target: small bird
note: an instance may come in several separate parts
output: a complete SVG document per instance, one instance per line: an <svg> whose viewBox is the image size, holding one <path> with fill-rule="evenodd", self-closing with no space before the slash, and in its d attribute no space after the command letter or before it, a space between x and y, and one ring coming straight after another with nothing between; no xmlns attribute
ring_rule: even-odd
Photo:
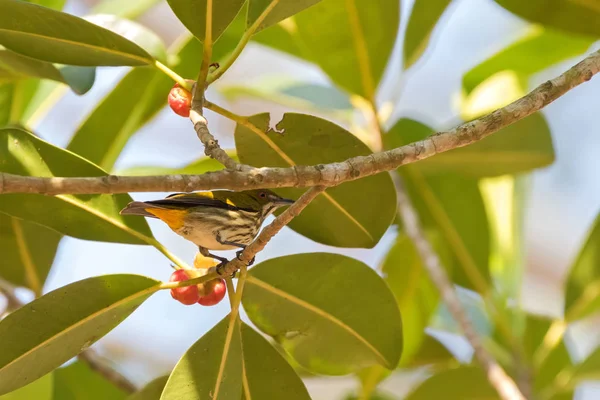
<svg viewBox="0 0 600 400"><path fill-rule="evenodd" d="M119 214L126 215L137 215L147 217L158 218L167 224L173 231L197 245L201 254L225 263L227 259L210 253L209 250L229 250L239 248L238 255L256 236L264 220L277 209L294 203L294 200L284 199L266 188L256 190L238 191L218 190L202 192L172 194L164 199L144 202L134 201L128 204Z"/></svg>

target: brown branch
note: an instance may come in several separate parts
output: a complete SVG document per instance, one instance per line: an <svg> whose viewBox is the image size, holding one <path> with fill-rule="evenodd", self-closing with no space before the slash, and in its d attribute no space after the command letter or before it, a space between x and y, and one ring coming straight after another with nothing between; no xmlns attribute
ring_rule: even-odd
<svg viewBox="0 0 600 400"><path fill-rule="evenodd" d="M79 194L206 190L218 188L237 190L260 188L330 186L391 170L447 151L474 143L538 111L575 87L590 79L600 71L600 51L594 53L558 77L544 83L527 95L496 111L447 131L438 132L423 140L391 150L354 158L342 162L312 166L298 166L290 168L245 168L237 166L233 169L197 175L154 176L128 177L111 176L90 178L55 178L25 177L4 173L0 174L0 193ZM233 166L218 149L216 141L208 155ZM211 146L212 135L202 130L199 136ZM207 125L199 119L195 124L200 127Z"/></svg>
<svg viewBox="0 0 600 400"><path fill-rule="evenodd" d="M502 400L524 400L525 398L513 380L506 373L503 369L487 351L461 303L454 287L447 275L440 259L423 233L421 229L417 214L403 187L400 177L396 176L399 211L403 221L406 232L414 244L432 281L439 291L446 306L463 331L466 338L474 350L475 356L485 371L490 384L494 387Z"/></svg>
<svg viewBox="0 0 600 400"><path fill-rule="evenodd" d="M239 258L235 258L220 268L218 272L223 276L229 276L251 262L257 253L264 249L264 248L274 235L275 235L294 218L320 194L327 189L323 186L315 186L308 190L293 204L282 213L272 222L262 230L256 239L249 245L243 251Z"/></svg>

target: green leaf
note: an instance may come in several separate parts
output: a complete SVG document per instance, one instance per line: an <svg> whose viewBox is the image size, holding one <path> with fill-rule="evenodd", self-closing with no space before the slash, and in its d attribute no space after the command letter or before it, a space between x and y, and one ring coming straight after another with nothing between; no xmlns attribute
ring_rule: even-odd
<svg viewBox="0 0 600 400"><path fill-rule="evenodd" d="M63 234L83 239L136 244L154 244L155 241L145 220L140 218L129 218L119 215L119 211L132 200L128 195L64 195L50 196L30 194L2 194L0 198L0 211L15 217L35 222L53 229ZM103 170L83 159L65 150L56 147L24 131L16 129L2 129L0 133L0 171L20 175L46 177L95 176L97 177L107 175Z"/></svg>
<svg viewBox="0 0 600 400"><path fill-rule="evenodd" d="M4 395L0 396L0 400L54 400L63 400L61 399L53 399L53 374L48 374L19 389Z"/></svg>
<svg viewBox="0 0 600 400"><path fill-rule="evenodd" d="M425 334L423 339L419 348L412 358L408 362L406 366L411 368L415 368L425 366L439 366L458 365L458 362L451 351L444 345L434 337L428 334Z"/></svg>
<svg viewBox="0 0 600 400"><path fill-rule="evenodd" d="M110 381L96 373L87 365L78 361L64 368L60 368L54 371L54 399L67 400L124 400L127 394L122 390L118 388Z"/></svg>
<svg viewBox="0 0 600 400"><path fill-rule="evenodd" d="M479 177L494 176L519 173L546 166L554 161L554 151L549 127L543 115L536 113L509 126L471 145L442 153L418 163L414 167L428 175L442 174L453 172L468 176ZM417 121L409 119L400 119L384 137L385 147L389 149L424 139L436 131L431 128Z"/></svg>
<svg viewBox="0 0 600 400"><path fill-rule="evenodd" d="M439 19L450 4L452 0L415 0L413 6L405 35L403 53L404 51L404 68L407 69L415 63L422 55L429 44L431 35Z"/></svg>
<svg viewBox="0 0 600 400"><path fill-rule="evenodd" d="M600 296L597 295L600 288L600 216L598 216L590 230L587 238L577 257L571 267L566 282L566 287L564 313L566 320L571 321L581 319L599 310L600 308Z"/></svg>
<svg viewBox="0 0 600 400"><path fill-rule="evenodd" d="M507 70L513 71L523 78L527 78L557 63L583 53L593 44L594 40L589 38L571 35L547 29L539 28L534 30L478 65L466 73L463 78L463 87L468 94L480 84L495 74Z"/></svg>
<svg viewBox="0 0 600 400"><path fill-rule="evenodd" d="M294 24L283 20L282 22L272 26L265 30L262 30L252 37L252 41L253 41L299 58L303 58L309 60L309 57L304 49L306 47L299 39Z"/></svg>
<svg viewBox="0 0 600 400"><path fill-rule="evenodd" d="M159 400L169 377L167 376L163 376L153 380L146 385L142 389L128 397L127 400Z"/></svg>
<svg viewBox="0 0 600 400"><path fill-rule="evenodd" d="M241 333L244 364L244 393L242 398L246 400L261 399L311 400L304 384L294 370L270 343L252 328L242 322Z"/></svg>
<svg viewBox="0 0 600 400"><path fill-rule="evenodd" d="M162 175L193 174L203 174L207 172L222 170L224 167L220 162L208 157L203 157L198 160L180 168L173 168L153 166L141 166L129 168L119 172L119 175L133 176ZM227 152L234 160L238 160L235 152Z"/></svg>
<svg viewBox="0 0 600 400"><path fill-rule="evenodd" d="M490 400L499 399L498 394L490 384L484 371L478 367L464 366L458 368L439 372L426 380L411 393L406 398L406 400L429 400L433 399L456 400Z"/></svg>
<svg viewBox="0 0 600 400"><path fill-rule="evenodd" d="M53 64L46 62L33 59L0 47L0 79L13 80L21 79L29 77L48 79L64 83L65 81L59 70Z"/></svg>
<svg viewBox="0 0 600 400"><path fill-rule="evenodd" d="M575 367L572 378L574 382L578 383L584 381L597 381L600 377L600 348L596 348L593 352L586 357L580 364Z"/></svg>
<svg viewBox="0 0 600 400"><path fill-rule="evenodd" d="M95 14L111 14L122 18L135 19L139 17L160 2L160 0L129 0L125 2L121 0L103 0L96 5L91 11Z"/></svg>
<svg viewBox="0 0 600 400"><path fill-rule="evenodd" d="M206 16L207 0L167 0L174 13L190 32L202 42L204 40L206 29ZM216 42L236 16L244 4L245 0L219 0L212 3L212 41Z"/></svg>
<svg viewBox="0 0 600 400"><path fill-rule="evenodd" d="M57 10L61 10L64 6L66 2L66 0L25 0L28 2L33 4L37 4L46 7L51 8Z"/></svg>
<svg viewBox="0 0 600 400"><path fill-rule="evenodd" d="M122 321L153 293L158 290L159 281L142 276L121 274L96 277L76 282L51 292L16 310L0 322L0 367L0 395L28 384L59 366L105 335Z"/></svg>
<svg viewBox="0 0 600 400"><path fill-rule="evenodd" d="M0 127L12 124L18 125L23 123L25 114L29 104L34 96L40 83L38 79L25 79L9 83L0 84Z"/></svg>
<svg viewBox="0 0 600 400"><path fill-rule="evenodd" d="M330 375L343 375L377 363L391 370L397 366L402 350L402 325L399 310L388 287L375 271L359 261L342 255L326 253L306 253L270 259L253 268L249 272L243 296L243 304L249 318L259 329L275 338L301 366L313 372Z"/></svg>
<svg viewBox="0 0 600 400"><path fill-rule="evenodd" d="M501 6L513 13L527 20L564 31L596 37L600 37L600 8L595 0L583 0L579 1L563 0L530 0L526 1L518 0L494 0Z"/></svg>
<svg viewBox="0 0 600 400"><path fill-rule="evenodd" d="M3 258L3 265L0 271L0 277L18 286L27 287L40 296L45 281L53 262L61 235L54 231L39 225L0 213L0 252Z"/></svg>
<svg viewBox="0 0 600 400"><path fill-rule="evenodd" d="M403 319L403 333L404 345L401 365L405 365L411 362L412 358L419 350L425 338L425 329L429 324L431 317L437 309L439 301L439 293L423 266L422 260L410 238L401 232L386 257L381 268L386 282L394 294ZM449 258L448 249L443 248L439 235L432 234L428 237L434 243L438 254L444 260L444 265L448 265L447 259Z"/></svg>
<svg viewBox="0 0 600 400"><path fill-rule="evenodd" d="M67 66L69 65L60 67L60 72L63 76L65 81L76 94L82 95L88 92L92 87L95 81L96 75L96 67L87 67Z"/></svg>
<svg viewBox="0 0 600 400"><path fill-rule="evenodd" d="M170 376L160 399L165 400L207 400L211 399L228 400L239 400L242 395L242 352L239 323L241 323L238 319L230 332L230 316L228 315L194 344L188 350L179 361Z"/></svg>
<svg viewBox="0 0 600 400"><path fill-rule="evenodd" d="M318 242L339 247L374 247L394 219L396 208L395 190L389 174L384 173L347 183L327 190L319 196L296 218L288 226L303 235ZM235 133L236 148L241 162L254 166L287 167L298 165L313 165L322 163L339 162L355 156L372 154L367 146L354 136L342 128L328 121L309 115L286 113L277 125L275 130L269 130L269 114L261 114L250 117L249 121L257 128L252 130L238 124ZM276 191L287 198L298 198L306 189L285 188Z"/></svg>
<svg viewBox="0 0 600 400"><path fill-rule="evenodd" d="M374 99L374 95L391 53L398 31L400 13L398 0L329 0L321 2L296 16L298 38L302 40L309 59L319 65L335 83L352 93L356 93L370 100Z"/></svg>
<svg viewBox="0 0 600 400"><path fill-rule="evenodd" d="M483 299L478 295L470 291L461 288L457 288L457 294L463 308L466 312L476 332L483 336L489 336L493 333L492 324L486 311ZM458 334L463 334L462 328L458 324L444 303L440 303L437 313L432 319L430 326L433 329Z"/></svg>
<svg viewBox="0 0 600 400"><path fill-rule="evenodd" d="M17 0L2 0L0 4L0 44L11 50L36 59L56 63L87 66L144 65L154 63L153 58L143 49L126 39L116 34L77 17L47 8Z"/></svg>
<svg viewBox="0 0 600 400"><path fill-rule="evenodd" d="M162 62L166 62L167 55L165 46L161 38L151 30L136 22L110 14L97 14L84 17L84 19L96 25L111 31L125 38L138 45L156 59Z"/></svg>
<svg viewBox="0 0 600 400"><path fill-rule="evenodd" d="M260 25L257 31L264 29L298 13L307 8L308 8L321 1L322 0L280 0L274 8ZM247 27L251 26L260 16L273 0L249 0L249 5L247 19Z"/></svg>

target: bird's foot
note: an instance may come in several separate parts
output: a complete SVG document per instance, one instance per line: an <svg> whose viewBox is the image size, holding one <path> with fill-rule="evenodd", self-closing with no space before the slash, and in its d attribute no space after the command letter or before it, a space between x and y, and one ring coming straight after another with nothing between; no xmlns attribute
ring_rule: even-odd
<svg viewBox="0 0 600 400"><path fill-rule="evenodd" d="M236 256L238 259L239 260L243 262L243 260L241 258L242 252L243 254L244 249L243 249L236 252ZM254 264L255 260L255 255L247 264L247 266L252 266Z"/></svg>

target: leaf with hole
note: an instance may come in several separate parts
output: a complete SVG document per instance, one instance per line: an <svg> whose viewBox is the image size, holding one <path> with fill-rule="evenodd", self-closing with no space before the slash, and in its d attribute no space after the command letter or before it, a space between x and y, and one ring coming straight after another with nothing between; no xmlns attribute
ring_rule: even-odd
<svg viewBox="0 0 600 400"><path fill-rule="evenodd" d="M155 61L147 52L134 43L117 34L74 16L47 8L17 0L2 0L0 4L0 45L18 53L40 60L56 63L86 66L112 66L125 65L134 66L151 64Z"/></svg>
<svg viewBox="0 0 600 400"><path fill-rule="evenodd" d="M66 195L48 196L32 194L5 194L0 197L0 211L15 217L34 222L51 228L63 234L83 239L136 244L157 244L145 220L138 218L130 218L119 215L119 211L133 199L127 195ZM56 176L63 177L78 176L101 177L107 175L102 169L70 152L54 146L25 131L14 129L1 129L0 134L0 171L25 176L51 177Z"/></svg>
<svg viewBox="0 0 600 400"><path fill-rule="evenodd" d="M240 332L240 326L241 322L238 317L234 325L230 325L230 316L228 315L190 347L177 364L170 375L160 399L165 400L206 400L210 399L229 400L239 400L242 395L242 352Z"/></svg>
<svg viewBox="0 0 600 400"><path fill-rule="evenodd" d="M359 94L369 100L374 100L375 93L391 54L398 31L400 14L399 1L395 0L325 0L309 8L294 18L297 26L297 36L302 43L309 60L317 63L335 83L351 93Z"/></svg>
<svg viewBox="0 0 600 400"><path fill-rule="evenodd" d="M159 282L143 276L122 274L96 277L76 282L55 290L39 298L8 315L0 324L0 395L28 384L59 366L82 351L110 331L128 316L145 300L158 289Z"/></svg>
<svg viewBox="0 0 600 400"><path fill-rule="evenodd" d="M303 367L312 372L329 375L344 375L377 363L391 370L397 366L402 350L402 324L399 310L392 294L383 280L376 272L360 261L342 255L327 253L308 253L281 257L264 261L249 271L243 296L243 304L249 318L260 330L273 337Z"/></svg>
<svg viewBox="0 0 600 400"><path fill-rule="evenodd" d="M403 52L404 62L404 68L407 69L420 59L427 48L431 39L431 35L439 20L450 4L452 0L415 0L413 5L406 32L404 42Z"/></svg>
<svg viewBox="0 0 600 400"><path fill-rule="evenodd" d="M244 391L242 399L248 400L255 399L264 399L311 400L304 383L285 359L268 341L252 328L246 324L242 322L241 333L244 363L244 375L243 379Z"/></svg>
<svg viewBox="0 0 600 400"><path fill-rule="evenodd" d="M370 248L376 245L393 220L396 210L396 199L394 186L388 173L383 173L327 189L302 211L288 226L299 233L317 242L340 247L363 247ZM238 124L235 131L235 138L239 159L243 163L255 166L286 167L301 165L314 165L323 163L340 162L355 156L372 154L367 146L346 130L328 121L310 115L286 113L274 129L269 129L269 114L260 114L248 118L254 128L249 128ZM306 189L287 188L275 190L286 198L298 198Z"/></svg>
<svg viewBox="0 0 600 400"><path fill-rule="evenodd" d="M62 236L58 233L43 226L26 221L0 213L0 252L3 258L3 265L0 271L0 277L18 286L27 287L40 296L45 281L53 262L59 242Z"/></svg>
<svg viewBox="0 0 600 400"><path fill-rule="evenodd" d="M80 361L77 361L67 366L57 369L53 372L54 378L54 399L91 400L124 400L127 396L125 392L117 387L110 381L93 370L86 364Z"/></svg>

